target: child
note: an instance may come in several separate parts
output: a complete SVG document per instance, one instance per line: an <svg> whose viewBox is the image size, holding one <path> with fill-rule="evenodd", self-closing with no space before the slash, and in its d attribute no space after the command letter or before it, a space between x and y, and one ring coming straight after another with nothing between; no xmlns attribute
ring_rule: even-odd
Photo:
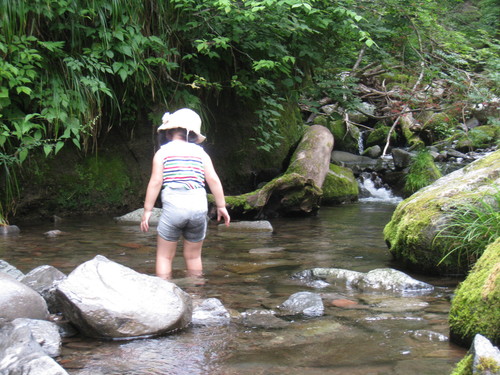
<svg viewBox="0 0 500 375"><path fill-rule="evenodd" d="M200 133L201 125L201 119L198 114L190 109L184 108L171 114L167 113L163 116L158 132L164 131L169 142L163 145L154 156L151 176L147 189L143 214L140 226L142 231L149 231L149 222L155 202L161 189L162 213L158 226L156 269L157 276L170 280L172 274L172 262L176 252L177 243L181 235L184 239L183 253L188 275L193 276L202 276L202 270L201 251L207 228L207 213L208 207L205 188L205 180L214 196L217 209L217 221L223 218L226 226L230 224L230 216L225 206L225 199L222 185L209 156L198 144L204 141L205 137Z"/></svg>

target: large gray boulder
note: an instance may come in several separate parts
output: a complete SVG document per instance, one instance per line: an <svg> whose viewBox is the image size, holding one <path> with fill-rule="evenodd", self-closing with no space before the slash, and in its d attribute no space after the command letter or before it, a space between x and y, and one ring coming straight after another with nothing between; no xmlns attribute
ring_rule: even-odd
<svg viewBox="0 0 500 375"><path fill-rule="evenodd" d="M474 162L439 179L432 184L420 190L400 203L397 207L390 222L384 227L384 238L394 258L410 268L420 272L439 273L445 274L449 273L466 272L463 268L467 266L459 256L458 252L447 258L446 262L440 263L450 245L443 239L439 239L438 234L450 221L453 213L457 208L464 204L481 205L481 198L494 201L500 185L500 149Z"/></svg>
<svg viewBox="0 0 500 375"><path fill-rule="evenodd" d="M0 329L0 374L11 375L69 375L57 362L48 355L33 337L31 330L27 325L18 325L8 324Z"/></svg>
<svg viewBox="0 0 500 375"><path fill-rule="evenodd" d="M0 272L0 324L11 321L17 318L22 318L39 319L43 320L47 319L49 314L45 300L36 292L27 286L23 284L10 275Z"/></svg>
<svg viewBox="0 0 500 375"><path fill-rule="evenodd" d="M103 256L98 255L93 259L82 264L69 274L67 278L58 285L56 294L64 316L80 329L84 334L94 337L111 339L116 338L129 338L154 336L183 328L191 322L192 312L192 302L190 296L174 284L160 278L138 273L129 268L109 260Z"/></svg>

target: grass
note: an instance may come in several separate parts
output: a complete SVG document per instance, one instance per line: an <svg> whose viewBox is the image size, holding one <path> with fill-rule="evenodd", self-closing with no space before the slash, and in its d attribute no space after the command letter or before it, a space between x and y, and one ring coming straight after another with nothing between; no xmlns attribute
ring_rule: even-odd
<svg viewBox="0 0 500 375"><path fill-rule="evenodd" d="M448 223L443 229L438 232L436 238L449 245L444 250L445 254L438 264L440 264L453 255L458 261L459 265L465 263L469 269L477 261L484 251L487 245L495 241L500 236L500 190L496 190L498 191L493 195L484 196L472 202L462 204L449 214Z"/></svg>

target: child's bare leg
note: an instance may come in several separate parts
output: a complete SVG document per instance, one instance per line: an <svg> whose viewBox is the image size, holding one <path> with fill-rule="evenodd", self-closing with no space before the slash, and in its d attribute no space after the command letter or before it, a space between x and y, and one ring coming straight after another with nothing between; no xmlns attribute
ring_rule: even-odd
<svg viewBox="0 0 500 375"><path fill-rule="evenodd" d="M172 275L172 265L173 259L175 255L177 246L177 242L168 241L158 236L157 241L156 269L156 275L164 279L171 279Z"/></svg>
<svg viewBox="0 0 500 375"><path fill-rule="evenodd" d="M186 265L188 276L201 276L203 267L202 264L201 256L203 241L195 242L191 242L184 239L184 248L183 253Z"/></svg>

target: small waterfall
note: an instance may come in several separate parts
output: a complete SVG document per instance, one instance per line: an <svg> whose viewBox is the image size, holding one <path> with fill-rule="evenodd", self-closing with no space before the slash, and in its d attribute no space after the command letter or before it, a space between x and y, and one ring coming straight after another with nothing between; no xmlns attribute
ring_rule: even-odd
<svg viewBox="0 0 500 375"><path fill-rule="evenodd" d="M364 151L364 147L363 140L364 132L361 131L358 138L358 151L359 155L362 155Z"/></svg>
<svg viewBox="0 0 500 375"><path fill-rule="evenodd" d="M396 204L403 200L401 198L393 195L392 191L385 186L378 175L365 172L359 176L358 180L358 184L360 189L359 200L361 202L381 202L394 203Z"/></svg>

